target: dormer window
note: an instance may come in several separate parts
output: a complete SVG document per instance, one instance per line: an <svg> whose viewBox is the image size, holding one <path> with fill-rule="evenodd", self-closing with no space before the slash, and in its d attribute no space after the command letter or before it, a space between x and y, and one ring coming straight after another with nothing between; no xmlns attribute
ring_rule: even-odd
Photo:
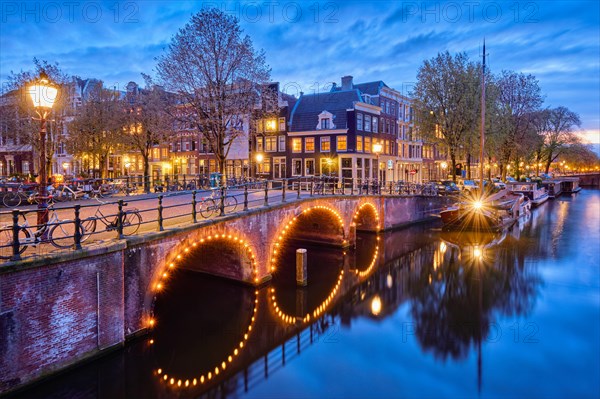
<svg viewBox="0 0 600 399"><path fill-rule="evenodd" d="M335 129L335 125L333 123L333 114L327 111L323 111L318 115L319 121L316 127L317 130L324 130Z"/></svg>

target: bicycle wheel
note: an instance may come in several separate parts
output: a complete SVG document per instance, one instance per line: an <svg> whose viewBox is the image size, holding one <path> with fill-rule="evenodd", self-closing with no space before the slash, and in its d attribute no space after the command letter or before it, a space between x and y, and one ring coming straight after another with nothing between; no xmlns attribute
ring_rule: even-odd
<svg viewBox="0 0 600 399"><path fill-rule="evenodd" d="M237 199L233 196L229 196L224 199L225 212L235 212L236 209L238 204Z"/></svg>
<svg viewBox="0 0 600 399"><path fill-rule="evenodd" d="M140 213L136 210L129 210L125 212L123 223L123 235L127 236L135 234L138 230L142 220Z"/></svg>
<svg viewBox="0 0 600 399"><path fill-rule="evenodd" d="M86 241L92 234L96 231L97 221L95 217L88 217L81 222L81 226L83 227L84 233L82 236L81 241L82 242Z"/></svg>
<svg viewBox="0 0 600 399"><path fill-rule="evenodd" d="M214 200L209 198L210 199L203 200L199 205L199 211L203 218L210 218L215 211L216 211L216 207L215 202Z"/></svg>
<svg viewBox="0 0 600 399"><path fill-rule="evenodd" d="M12 246L13 242L13 235L12 226L11 226L0 229L0 259L10 259L13 254L13 250ZM22 243L31 236L28 230L24 228L20 228L18 235L20 245L18 254L22 254L26 249L28 246Z"/></svg>
<svg viewBox="0 0 600 399"><path fill-rule="evenodd" d="M49 237L51 244L58 248L69 248L73 246L75 242L74 238L75 232L75 225L74 221L70 220L61 220L51 228L49 233ZM80 233L82 238L84 235L84 230L82 226L80 226Z"/></svg>
<svg viewBox="0 0 600 399"><path fill-rule="evenodd" d="M3 196L3 204L7 207L18 207L21 203L22 199L19 193L9 193Z"/></svg>

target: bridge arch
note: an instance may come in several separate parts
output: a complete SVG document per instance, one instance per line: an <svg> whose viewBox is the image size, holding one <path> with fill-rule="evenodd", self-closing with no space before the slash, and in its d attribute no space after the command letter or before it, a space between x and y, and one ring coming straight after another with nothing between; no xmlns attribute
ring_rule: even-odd
<svg viewBox="0 0 600 399"><path fill-rule="evenodd" d="M232 232L213 232L202 230L197 234L183 240L171 250L169 256L155 269L150 281L145 301L145 310L141 324L152 329L156 322L153 312L154 303L157 297L168 285L170 274L177 268L181 268L203 272L223 277L254 283L258 282L258 268L254 245L245 235L236 231ZM186 266L195 261L201 261L209 248L213 254L215 250L215 245L219 245L219 259L224 259L234 262L234 267L224 271L220 262L218 269L198 268ZM230 251L223 251L224 247ZM224 256L225 252L229 256Z"/></svg>
<svg viewBox="0 0 600 399"><path fill-rule="evenodd" d="M311 241L311 238L318 232L319 237L318 242L322 244L325 243L338 246L345 246L348 242L348 236L346 232L346 225L340 212L331 206L321 205L310 205L301 209L292 216L282 222L279 229L274 236L275 238L270 250L269 269L272 272L276 271L279 252L284 244L286 239L294 238ZM328 215L330 219L335 224L322 224L322 220L323 215ZM292 236L292 230L296 229L295 237Z"/></svg>
<svg viewBox="0 0 600 399"><path fill-rule="evenodd" d="M380 215L376 205L369 201L361 203L356 209L353 216L353 225L357 231L369 231L376 232L380 230L381 224Z"/></svg>

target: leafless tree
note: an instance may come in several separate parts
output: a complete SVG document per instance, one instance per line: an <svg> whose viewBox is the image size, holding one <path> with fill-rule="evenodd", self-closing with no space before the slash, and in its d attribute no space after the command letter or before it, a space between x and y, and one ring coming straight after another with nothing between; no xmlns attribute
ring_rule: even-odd
<svg viewBox="0 0 600 399"><path fill-rule="evenodd" d="M560 106L556 108L544 110L538 114L537 125L542 141L541 152L543 157L540 161L545 160L545 172L548 173L551 163L555 161L570 145L580 143L580 139L574 131L574 128L582 125L578 114L563 106Z"/></svg>
<svg viewBox="0 0 600 399"><path fill-rule="evenodd" d="M417 111L416 124L421 134L429 141L447 147L451 161L453 172L456 168L456 161L461 151L471 141L468 136L476 134L478 119L480 84L480 67L470 61L465 53L460 53L453 56L448 52L444 52L431 59L424 61L417 74L417 82L413 93L415 107Z"/></svg>
<svg viewBox="0 0 600 399"><path fill-rule="evenodd" d="M256 52L249 36L243 36L238 19L217 9L206 9L194 15L191 19L173 38L166 53L158 58L157 74L167 90L172 91L179 95L189 110L186 114L190 123L197 127L214 152L224 183L226 182L226 160L231 146L236 139L245 135L243 125L249 119L257 103L257 87L267 82L270 75L270 69L266 64L264 51Z"/></svg>
<svg viewBox="0 0 600 399"><path fill-rule="evenodd" d="M123 100L123 106L126 113L124 131L125 129L124 142L127 147L136 151L142 156L144 167L144 192L150 192L150 172L149 159L153 147L166 141L172 129L173 121L169 109L175 102L174 97L158 86L154 84L149 76L143 74L146 84L146 88L128 92Z"/></svg>
<svg viewBox="0 0 600 399"><path fill-rule="evenodd" d="M90 165L98 166L100 173L100 177L105 177L107 173L106 165L109 154L115 150L123 148L123 128L126 124L125 113L117 91L104 89L101 82L92 88L69 127L70 133L67 143L71 153L82 158Z"/></svg>

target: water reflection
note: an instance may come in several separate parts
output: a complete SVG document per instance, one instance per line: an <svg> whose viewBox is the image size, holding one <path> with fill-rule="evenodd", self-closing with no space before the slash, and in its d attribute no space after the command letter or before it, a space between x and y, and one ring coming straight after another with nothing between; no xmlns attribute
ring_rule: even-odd
<svg viewBox="0 0 600 399"><path fill-rule="evenodd" d="M347 250L308 246L308 287L297 287L295 280L295 246L281 247L276 272L271 284L259 290L194 273L178 271L157 301L155 313L159 322L154 332L117 355L99 361L29 392L30 397L89 397L150 397L281 396L292 391L302 393L300 386L273 383L285 369L321 381L301 359L310 356L307 352L329 354L324 360L334 364L358 357L354 351L377 346L384 337L412 336L420 350L409 360L418 363L429 357L437 360L425 370L435 370L437 364L450 364L453 368L475 357L478 370L477 382L471 388L486 386L484 369L492 367L493 356L485 357L485 346L498 337L498 325L504 320L520 320L532 316L544 285L537 260L568 256L564 241L575 239L570 218L573 205L570 201L554 201L535 211L529 221L522 222L507 234L487 234L442 232L434 225L423 225L381 235L369 234L359 235L356 248ZM329 396L343 392L342 387L353 382L357 375L336 373L334 379L321 383L320 395ZM398 396L395 386L365 384L354 396ZM390 367L379 371L407 381L408 387L418 385L418 379ZM408 321L399 326L392 323L405 313ZM365 320L382 329L369 325L369 335L364 333ZM367 358L360 372L371 369ZM343 339L358 334L360 342ZM338 345L313 345L330 340ZM509 355L521 349L514 347L507 350ZM449 381L445 383L464 384L463 380ZM471 392L463 386L458 392Z"/></svg>

